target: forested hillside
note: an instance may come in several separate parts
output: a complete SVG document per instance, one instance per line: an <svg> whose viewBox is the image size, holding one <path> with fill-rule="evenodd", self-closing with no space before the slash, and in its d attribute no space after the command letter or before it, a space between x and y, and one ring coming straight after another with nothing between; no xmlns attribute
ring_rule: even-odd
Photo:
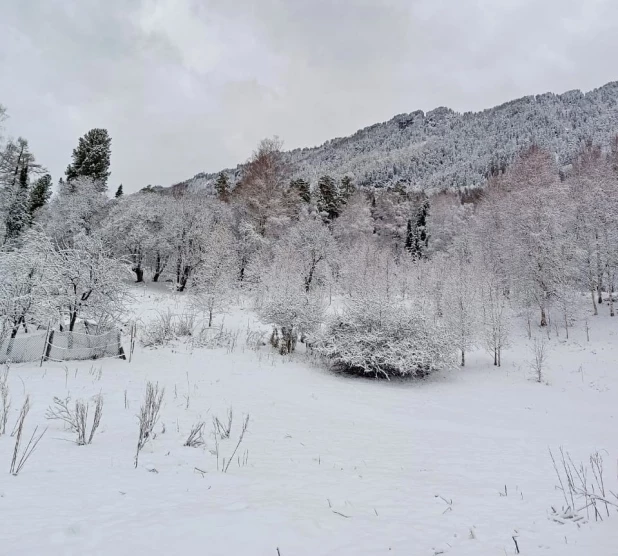
<svg viewBox="0 0 618 556"><path fill-rule="evenodd" d="M379 187L393 186L399 182L416 189L438 189L481 186L488 176L504 170L519 151L534 144L556 155L559 167L570 165L583 143L590 141L607 149L618 128L618 82L613 82L587 93L575 90L559 94L549 93L525 97L477 113L469 112L461 114L444 107L437 108L425 114L421 111L397 115L389 121L365 128L348 137L333 139L316 148L306 148L285 152L286 161L292 165L295 175L314 184L325 173L338 180L345 175L352 177L358 186ZM202 173L183 183L192 190L213 189L217 174ZM226 172L233 181L242 174L243 165Z"/></svg>

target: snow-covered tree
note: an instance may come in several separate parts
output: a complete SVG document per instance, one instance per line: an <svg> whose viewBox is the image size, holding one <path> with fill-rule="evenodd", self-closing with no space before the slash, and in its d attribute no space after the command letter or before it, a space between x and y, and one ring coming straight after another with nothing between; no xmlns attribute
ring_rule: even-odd
<svg viewBox="0 0 618 556"><path fill-rule="evenodd" d="M208 327L212 327L213 317L218 313L226 311L233 298L233 294L237 281L235 253L234 248L234 239L232 231L226 223L218 223L210 230L205 247L200 267L192 276L190 290L190 305L196 310L208 316Z"/></svg>
<svg viewBox="0 0 618 556"><path fill-rule="evenodd" d="M291 261L295 260L297 267L297 271L302 278L306 291L311 290L319 279L324 277L329 264L334 263L335 251L335 245L331 234L327 227L320 221L311 217L304 217L296 225L289 229L288 233L283 237L275 247L275 257L287 258Z"/></svg>
<svg viewBox="0 0 618 556"><path fill-rule="evenodd" d="M460 354L460 365L465 367L465 356L468 351L477 345L480 320L479 299L479 284L478 261L474 261L469 234L465 233L457 238L451 246L448 259L448 273L446 277L444 297L446 307L444 316L449 323L454 336L454 340Z"/></svg>
<svg viewBox="0 0 618 556"><path fill-rule="evenodd" d="M38 232L30 232L25 235L23 244L20 249L0 253L0 343L7 336L14 338L22 326L26 332L31 324L47 324L47 321L57 315L53 308L54 286L47 273L47 262L49 257L53 252L53 247L48 238Z"/></svg>
<svg viewBox="0 0 618 556"><path fill-rule="evenodd" d="M69 330L73 331L78 320L92 321L100 325L106 325L121 318L126 312L129 296L125 283L128 273L127 265L110 256L102 241L94 237L81 234L74 238L71 245L65 246L61 244L49 254L46 263L46 275L57 291L55 298L59 310L66 318Z"/></svg>
<svg viewBox="0 0 618 556"><path fill-rule="evenodd" d="M273 325L274 329L272 343L277 346L282 354L292 353L295 349L298 337L302 338L316 329L323 320L325 308L322 290L313 283L307 284L307 279L315 260L310 254L302 261L292 242L284 242L277 246L271 264L262 270L258 304L258 314L263 323ZM309 226L298 234L298 239L305 239L303 232L313 228Z"/></svg>
<svg viewBox="0 0 618 556"><path fill-rule="evenodd" d="M286 227L297 211L298 194L289 190L289 167L283 160L281 152L282 142L276 137L272 139L264 139L260 144L245 167L241 178L233 192L233 199L243 219L250 223L254 229L262 236L277 236L282 228Z"/></svg>
<svg viewBox="0 0 618 556"><path fill-rule="evenodd" d="M41 213L40 220L47 233L57 241L66 244L75 236L81 234L90 235L97 229L104 214L103 212L108 202L105 196L99 191L96 183L91 178L77 178L69 182L62 182L58 192L52 199Z"/></svg>
<svg viewBox="0 0 618 556"><path fill-rule="evenodd" d="M170 255L169 241L166 224L168 219L168 214L174 201L168 197L156 194L140 193L128 197L120 198L105 219L101 233L103 238L117 256L131 261L131 269L135 274L136 282L143 282L146 266L149 262L153 265L157 280L168 260Z"/></svg>
<svg viewBox="0 0 618 556"><path fill-rule="evenodd" d="M365 196L362 192L355 192L349 199L342 211L339 217L333 224L333 235L342 246L349 248L353 246L359 240L370 237L373 233L374 225L371 215L371 208L369 203Z"/></svg>
<svg viewBox="0 0 618 556"><path fill-rule="evenodd" d="M111 145L111 138L106 129L94 128L87 132L84 136L79 139L78 146L73 150L72 157L72 162L67 166L66 173L67 181L71 182L79 178L87 178L93 181L96 191L101 193L106 191L107 187L107 183L110 173Z"/></svg>

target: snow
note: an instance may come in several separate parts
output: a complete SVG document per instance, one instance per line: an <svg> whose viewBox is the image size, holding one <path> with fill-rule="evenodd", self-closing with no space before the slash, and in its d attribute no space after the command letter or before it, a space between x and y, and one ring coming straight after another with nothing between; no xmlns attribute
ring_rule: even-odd
<svg viewBox="0 0 618 556"><path fill-rule="evenodd" d="M131 362L113 359L80 362L13 365L8 376L13 402L8 428L12 428L26 392L34 405L26 420L27 438L36 425L50 427L20 475L0 474L0 554L52 555L103 554L314 555L368 555L383 554L471 556L515 554L514 535L523 555L618 555L618 513L602 523L558 524L549 518L550 506L562 506L548 450L564 446L578 463L596 450L605 450L606 481L615 492L618 485L617 462L618 321L603 315L589 319L590 343L581 321L570 332L570 340L552 335L545 385L530 380L528 340L522 325L509 349L504 351L502 368L493 368L492 358L480 350L469 354L466 369L437 374L421 381L379 381L331 375L306 353L283 358L267 345L256 351L246 348L241 334L235 350L195 348L183 341L162 349L137 348ZM105 401L101 426L90 446L77 446L59 421L47 421L44 415L54 396L65 397L76 399L102 394ZM143 448L137 469L132 466L138 434L137 415L148 380L167 388L156 436ZM229 457L237 440L242 414L250 414L249 431L238 452L240 460L248 449L248 464L231 463L228 473L218 472L210 426L213 414L224 420L229 406L235 411L231 439L221 441L221 457ZM150 286L139 289L136 315L145 321L158 309L182 310L184 297ZM241 306L215 324L241 330L261 328L250 308ZM193 423L206 420L205 446L196 448L182 446ZM8 434L0 438L0 462L8 470L14 441Z"/></svg>

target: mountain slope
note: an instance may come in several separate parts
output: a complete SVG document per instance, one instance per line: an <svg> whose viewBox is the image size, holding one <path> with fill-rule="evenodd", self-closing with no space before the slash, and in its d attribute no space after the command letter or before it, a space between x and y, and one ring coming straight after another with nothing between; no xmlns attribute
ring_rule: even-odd
<svg viewBox="0 0 618 556"><path fill-rule="evenodd" d="M333 139L318 147L291 150L285 153L286 159L293 164L295 175L315 182L321 175L329 174L338 179L347 174L353 176L358 186L387 187L401 181L410 187L422 189L481 186L489 174L505 168L519 151L533 143L543 146L555 154L560 165L568 165L582 144L589 140L608 148L612 137L618 133L618 82L612 82L585 94L576 89L559 95L551 93L524 97L481 112L457 113L445 107L440 107L425 114L421 111L398 115L388 121L365 128L348 137ZM211 190L216 174L201 173L181 184L192 190ZM243 170L240 164L235 170L225 170L231 176L238 177Z"/></svg>

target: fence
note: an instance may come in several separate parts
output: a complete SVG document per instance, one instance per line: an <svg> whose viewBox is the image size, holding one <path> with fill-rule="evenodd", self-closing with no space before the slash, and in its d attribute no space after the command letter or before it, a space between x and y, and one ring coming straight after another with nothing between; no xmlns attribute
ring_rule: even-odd
<svg viewBox="0 0 618 556"><path fill-rule="evenodd" d="M20 335L4 340L0 347L0 364L8 361L16 363L47 360L56 361L96 359L107 357L116 357L125 358L124 351L121 344L120 333L115 329L99 335L93 335L66 331L50 330Z"/></svg>

